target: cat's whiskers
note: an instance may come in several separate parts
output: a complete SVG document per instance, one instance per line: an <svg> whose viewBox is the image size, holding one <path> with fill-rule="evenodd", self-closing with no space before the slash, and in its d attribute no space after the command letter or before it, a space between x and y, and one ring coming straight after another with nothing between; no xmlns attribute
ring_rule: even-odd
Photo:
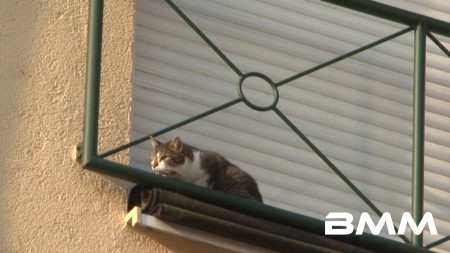
<svg viewBox="0 0 450 253"><path fill-rule="evenodd" d="M158 174L166 176L174 176L180 173L174 168L172 168L164 161L160 161L156 167L152 167L153 171Z"/></svg>
<svg viewBox="0 0 450 253"><path fill-rule="evenodd" d="M165 170L155 170L156 173L160 175L169 176L175 176L179 173L176 171L167 169Z"/></svg>

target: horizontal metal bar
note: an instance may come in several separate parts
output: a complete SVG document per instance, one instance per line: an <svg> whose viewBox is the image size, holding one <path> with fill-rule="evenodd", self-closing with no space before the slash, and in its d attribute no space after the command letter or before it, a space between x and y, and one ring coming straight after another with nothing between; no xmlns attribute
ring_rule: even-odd
<svg viewBox="0 0 450 253"><path fill-rule="evenodd" d="M337 5L382 18L410 26L414 26L419 23L423 23L427 25L428 29L436 33L441 34L446 36L450 36L450 23L434 18L430 17L420 14L374 1L360 0L322 0L322 1Z"/></svg>
<svg viewBox="0 0 450 253"><path fill-rule="evenodd" d="M323 68L352 56L366 50L376 46L397 37L402 35L414 29L413 27L409 27L397 32L371 43L342 55L323 63L302 72L280 81L276 83L277 88L278 87L282 85L297 79L301 77L309 74Z"/></svg>
<svg viewBox="0 0 450 253"><path fill-rule="evenodd" d="M261 203L207 188L188 183L168 177L158 175L149 171L144 170L121 164L105 159L98 158L91 161L87 166L88 169L125 180L154 187L165 189L176 192L181 192L186 195L202 201L237 211L249 214L250 213L257 217L265 216L278 218L282 224L288 224L293 221L297 223L301 222L302 226L316 228L323 226L323 221L311 218L282 209L269 206L265 209L261 209L262 205ZM321 228L315 232L324 233Z"/></svg>
<svg viewBox="0 0 450 253"><path fill-rule="evenodd" d="M253 216L320 235L324 235L325 227L325 222L320 220L282 209L221 192L180 181L167 177L160 176L154 173L110 161L105 159L98 158L90 161L85 168L101 173L123 179L129 181L169 190L176 192L181 192L187 196L212 204ZM351 234L346 236L328 236L328 237L379 252L417 253L421 252L432 253L428 250L385 238L365 233L362 235Z"/></svg>
<svg viewBox="0 0 450 253"><path fill-rule="evenodd" d="M182 121L169 126L153 133L132 141L127 144L123 145L99 155L100 158L105 158L116 153L126 149L143 142L149 140L151 136L156 137L163 134L185 125L202 118L219 111L229 107L244 100L240 97L233 100L211 109Z"/></svg>

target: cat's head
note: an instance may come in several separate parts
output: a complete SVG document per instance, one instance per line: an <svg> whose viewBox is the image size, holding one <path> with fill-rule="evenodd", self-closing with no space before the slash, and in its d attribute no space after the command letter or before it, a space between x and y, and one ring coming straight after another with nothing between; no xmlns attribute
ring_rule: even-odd
<svg viewBox="0 0 450 253"><path fill-rule="evenodd" d="M159 174L169 176L175 176L181 173L184 168L185 163L187 158L187 152L188 147L183 143L179 137L175 137L174 139L166 143L162 143L155 139L151 137L152 150L151 157L151 166L153 171Z"/></svg>

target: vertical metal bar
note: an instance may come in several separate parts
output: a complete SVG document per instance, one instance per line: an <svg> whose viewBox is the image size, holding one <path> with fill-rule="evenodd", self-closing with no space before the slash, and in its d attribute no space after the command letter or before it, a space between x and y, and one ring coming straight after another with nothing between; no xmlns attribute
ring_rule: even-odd
<svg viewBox="0 0 450 253"><path fill-rule="evenodd" d="M414 74L413 115L413 146L412 191L412 216L417 225L421 221L423 214L424 179L424 127L425 105L425 83L426 39L426 27L423 23L419 23L415 31L414 52ZM422 247L423 243L423 235L421 234L417 235L411 234L411 241L413 245Z"/></svg>
<svg viewBox="0 0 450 253"><path fill-rule="evenodd" d="M100 83L101 53L102 33L103 4L104 4L103 0L90 0L89 7L88 30L87 56L86 71L85 103L85 112L84 131L82 157L82 163L85 167L97 154L98 134L99 103Z"/></svg>

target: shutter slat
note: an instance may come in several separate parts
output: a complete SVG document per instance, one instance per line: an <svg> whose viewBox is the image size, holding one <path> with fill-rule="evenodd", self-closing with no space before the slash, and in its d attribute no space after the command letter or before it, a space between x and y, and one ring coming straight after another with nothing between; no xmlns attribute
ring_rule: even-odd
<svg viewBox="0 0 450 253"><path fill-rule="evenodd" d="M277 106L329 159L383 211L390 211L397 225L402 213L410 210L411 200L413 34L411 32L279 87L280 100ZM318 1L227 0L178 0L174 1L242 72L258 71L277 82L386 36L403 29L402 25ZM256 112L241 103L158 137L166 141L178 135L188 143L202 149L214 150L251 174L258 181L265 203L321 219L330 211L348 211L357 217L369 209L274 112ZM239 78L215 52L171 9L162 1L137 0L136 4L133 83L131 121L131 138L136 139L154 132L237 98L238 94L236 88ZM450 83L449 60L432 41L427 40L427 63L425 147L425 210L433 213L439 233L450 234L450 182ZM449 21L450 6L441 1L386 1L382 2ZM142 169L149 169L150 142L145 142L130 149L130 164ZM425 243L440 239L425 232ZM450 39L437 35L444 45L450 47ZM450 252L450 245L444 244L437 248ZM250 89L264 93L264 87Z"/></svg>

